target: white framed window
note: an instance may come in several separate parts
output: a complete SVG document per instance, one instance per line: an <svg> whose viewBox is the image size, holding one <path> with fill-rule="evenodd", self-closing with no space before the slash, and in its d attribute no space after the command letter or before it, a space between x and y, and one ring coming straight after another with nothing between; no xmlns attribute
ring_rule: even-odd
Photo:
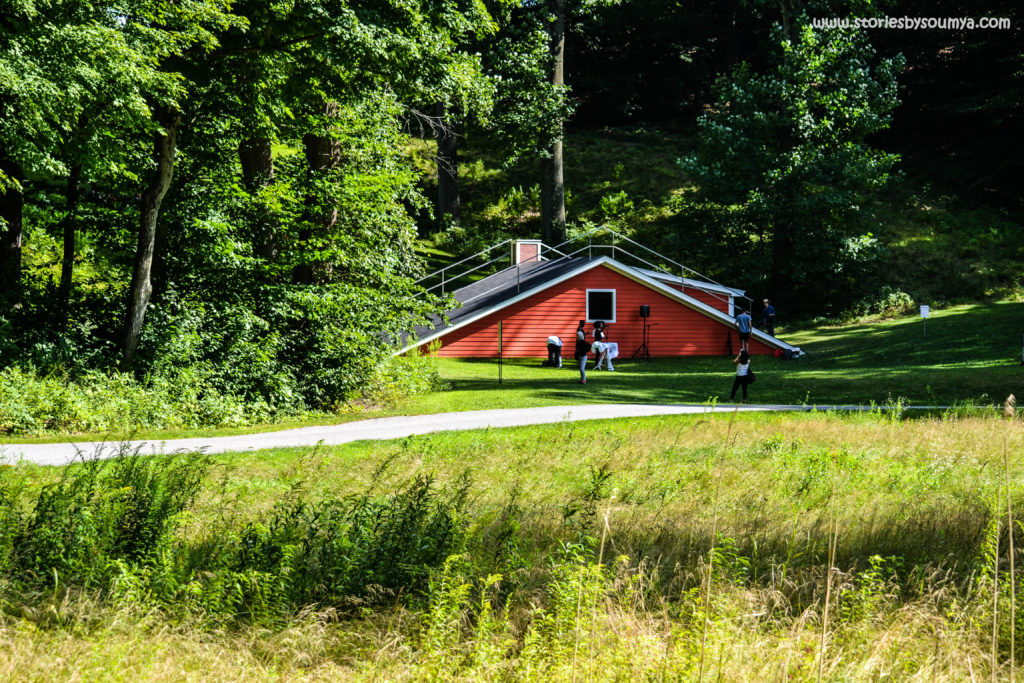
<svg viewBox="0 0 1024 683"><path fill-rule="evenodd" d="M586 289L586 318L587 322L603 321L609 323L616 323L616 290L612 289Z"/></svg>

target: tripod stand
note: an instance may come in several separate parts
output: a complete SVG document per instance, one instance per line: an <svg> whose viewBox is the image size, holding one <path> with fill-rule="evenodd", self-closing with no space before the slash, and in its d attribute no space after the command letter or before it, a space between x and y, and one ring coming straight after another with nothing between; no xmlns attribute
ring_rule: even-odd
<svg viewBox="0 0 1024 683"><path fill-rule="evenodd" d="M642 317L643 324L642 339L642 344L634 353L632 357L634 358L641 357L646 361L650 361L651 357L648 345L648 334L650 325L647 317Z"/></svg>

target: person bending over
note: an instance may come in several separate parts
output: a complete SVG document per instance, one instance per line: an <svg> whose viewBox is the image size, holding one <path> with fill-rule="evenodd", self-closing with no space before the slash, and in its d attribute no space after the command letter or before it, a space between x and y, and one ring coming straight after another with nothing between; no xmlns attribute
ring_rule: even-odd
<svg viewBox="0 0 1024 683"><path fill-rule="evenodd" d="M552 335L547 338L548 361L547 364L551 367L561 368L562 366L561 354L563 343L561 339L556 335Z"/></svg>

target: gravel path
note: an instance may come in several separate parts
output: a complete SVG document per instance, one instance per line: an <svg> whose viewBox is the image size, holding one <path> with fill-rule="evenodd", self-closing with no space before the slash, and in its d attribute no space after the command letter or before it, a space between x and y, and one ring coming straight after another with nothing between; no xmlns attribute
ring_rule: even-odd
<svg viewBox="0 0 1024 683"><path fill-rule="evenodd" d="M684 414L727 413L737 409L734 405L676 404L600 404L472 411L369 419L334 425L309 427L245 435L178 439L133 441L127 445L131 450L138 448L140 454L164 453L173 451L238 452L284 447L309 447L320 443L332 445L361 440L382 440L441 431L466 430L493 427L510 427L583 420ZM80 453L95 457L112 457L117 451L117 444L87 441L49 444L0 444L0 462L12 463L21 460L43 465L64 465L76 459ZM762 411L784 411L797 412L821 410L862 411L871 407L846 405L807 406L795 405L745 405L738 408L741 412ZM916 408L941 408L941 406L921 406Z"/></svg>

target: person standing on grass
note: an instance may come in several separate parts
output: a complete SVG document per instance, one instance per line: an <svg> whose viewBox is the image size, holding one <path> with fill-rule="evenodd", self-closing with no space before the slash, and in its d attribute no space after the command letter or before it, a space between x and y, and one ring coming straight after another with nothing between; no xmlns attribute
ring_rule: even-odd
<svg viewBox="0 0 1024 683"><path fill-rule="evenodd" d="M735 324L738 331L741 345L741 350L749 352L749 348L748 343L752 328L752 318L747 310L743 309L739 315L735 318Z"/></svg>
<svg viewBox="0 0 1024 683"><path fill-rule="evenodd" d="M765 298L763 301L762 316L762 326L770 336L775 336L775 317L776 313L774 308L770 303L769 299Z"/></svg>
<svg viewBox="0 0 1024 683"><path fill-rule="evenodd" d="M609 348L607 340L607 333L604 321L597 321L594 326L594 342L593 347L596 361L595 370L602 370L602 365L606 360L608 371L614 371L612 360L609 356Z"/></svg>
<svg viewBox="0 0 1024 683"><path fill-rule="evenodd" d="M748 350L742 350L733 361L736 366L736 374L730 397L730 401L734 400L738 389L742 387L742 400L745 404L748 396L748 386L752 377L750 366L750 356Z"/></svg>
<svg viewBox="0 0 1024 683"><path fill-rule="evenodd" d="M591 348L591 344L586 341L587 333L585 329L586 320L581 320L577 329L576 338L575 357L579 363L580 376L579 383L586 384L586 366L588 359L588 354Z"/></svg>

